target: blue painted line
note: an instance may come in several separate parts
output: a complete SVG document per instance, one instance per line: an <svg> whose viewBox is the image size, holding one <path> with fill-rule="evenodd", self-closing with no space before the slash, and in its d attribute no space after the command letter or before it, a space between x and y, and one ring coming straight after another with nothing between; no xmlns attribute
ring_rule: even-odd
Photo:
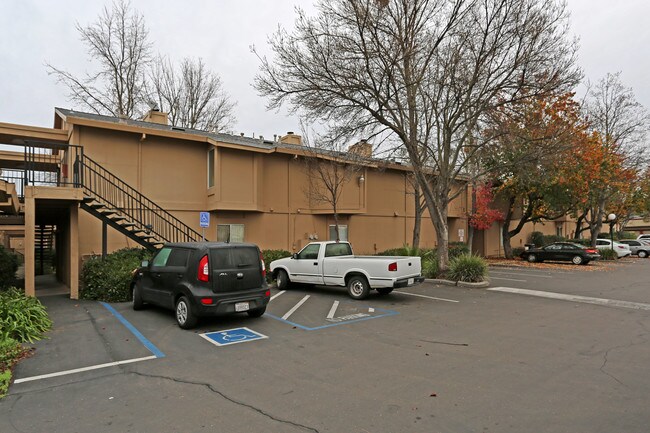
<svg viewBox="0 0 650 433"><path fill-rule="evenodd" d="M110 305L103 302L98 302L102 305L112 313L133 335L155 356L158 358L162 358L167 356L161 351L152 343L118 312Z"/></svg>
<svg viewBox="0 0 650 433"><path fill-rule="evenodd" d="M359 322L385 317L397 315L400 313L395 311L375 308L376 311L382 311L386 312L383 314L345 321L330 324L314 327L308 327L282 318L269 313L265 313L263 317L269 317L274 319L291 325L303 330L308 331L312 331L317 330L343 325Z"/></svg>

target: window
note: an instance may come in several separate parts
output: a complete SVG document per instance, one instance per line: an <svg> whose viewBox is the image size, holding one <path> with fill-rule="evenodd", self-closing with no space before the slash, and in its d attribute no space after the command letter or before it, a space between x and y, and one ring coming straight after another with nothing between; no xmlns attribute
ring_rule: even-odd
<svg viewBox="0 0 650 433"><path fill-rule="evenodd" d="M231 269L232 265L230 253L230 248L217 248L215 249L211 249L211 263L212 269L223 270Z"/></svg>
<svg viewBox="0 0 650 433"><path fill-rule="evenodd" d="M319 248L320 250L320 245L318 244L309 244L298 253L298 259L305 259L314 260L318 258Z"/></svg>
<svg viewBox="0 0 650 433"><path fill-rule="evenodd" d="M158 253L153 259L152 264L152 266L165 266L171 252L171 248L166 247L168 248L162 248Z"/></svg>
<svg viewBox="0 0 650 433"><path fill-rule="evenodd" d="M217 224L217 242L244 242L244 224Z"/></svg>
<svg viewBox="0 0 650 433"><path fill-rule="evenodd" d="M216 149L213 148L209 149L207 159L208 157L207 166L208 188L214 187L215 167L215 150Z"/></svg>
<svg viewBox="0 0 650 433"><path fill-rule="evenodd" d="M167 258L166 266L186 267L190 252L189 250L185 249L174 248L169 255L168 260Z"/></svg>
<svg viewBox="0 0 650 433"><path fill-rule="evenodd" d="M562 233L562 226L556 226L556 234L558 237L562 237L563 236Z"/></svg>
<svg viewBox="0 0 650 433"><path fill-rule="evenodd" d="M348 226L346 225L339 225L339 238L338 240L343 241L348 241ZM335 225L330 225L329 228L329 240L337 240L336 233Z"/></svg>
<svg viewBox="0 0 650 433"><path fill-rule="evenodd" d="M333 257L340 256L353 255L349 244L347 243L338 243L334 244L326 244L325 257Z"/></svg>

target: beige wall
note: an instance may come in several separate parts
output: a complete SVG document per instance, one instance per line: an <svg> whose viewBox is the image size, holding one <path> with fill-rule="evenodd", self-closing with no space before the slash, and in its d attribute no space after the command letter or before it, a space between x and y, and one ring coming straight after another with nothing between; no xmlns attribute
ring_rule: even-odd
<svg viewBox="0 0 650 433"><path fill-rule="evenodd" d="M309 200L309 179L303 157L290 154L261 152L254 149L239 149L227 144L201 142L156 136L151 133L116 131L98 127L74 126L71 143L82 145L87 155L200 233L199 211L211 211L211 226L205 232L208 240L216 240L217 224L245 224L245 241L256 243L263 249L282 249L297 251L313 239L328 240L329 225L334 223L331 209L326 205ZM340 224L348 226L349 238L358 253L373 253L411 243L414 220L414 208L412 190L402 170L368 168L353 176L345 186L339 204ZM82 255L101 253L101 222L85 212L80 212L80 251ZM450 204L450 241L458 241L458 229L468 230L465 216L467 199L462 195ZM436 247L435 232L426 211L422 223L420 246L430 248ZM137 246L136 242L108 227L108 250ZM215 148L215 172L214 187L208 189L207 166L208 151ZM363 174L364 182L358 181Z"/></svg>

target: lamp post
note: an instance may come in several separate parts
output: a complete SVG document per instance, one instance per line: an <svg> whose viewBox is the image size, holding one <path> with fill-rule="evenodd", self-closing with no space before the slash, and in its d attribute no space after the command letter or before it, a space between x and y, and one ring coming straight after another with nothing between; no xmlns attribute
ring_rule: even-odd
<svg viewBox="0 0 650 433"><path fill-rule="evenodd" d="M610 233L611 249L614 250L613 230L614 221L616 220L616 216L614 213L610 213L607 218L609 222L610 226Z"/></svg>

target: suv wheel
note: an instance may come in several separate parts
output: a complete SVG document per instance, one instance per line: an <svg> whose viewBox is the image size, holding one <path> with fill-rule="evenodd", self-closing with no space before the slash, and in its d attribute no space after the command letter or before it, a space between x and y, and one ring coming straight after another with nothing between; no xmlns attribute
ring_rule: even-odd
<svg viewBox="0 0 650 433"><path fill-rule="evenodd" d="M265 312L266 310L266 306L263 307L247 311L247 314L252 318L258 318L262 316Z"/></svg>
<svg viewBox="0 0 650 433"><path fill-rule="evenodd" d="M140 290L136 284L133 285L132 294L132 308L137 311L143 309L144 305L144 303L141 296Z"/></svg>
<svg viewBox="0 0 650 433"><path fill-rule="evenodd" d="M641 250L638 252L638 256L641 258L644 258L648 256L648 252L644 251L645 250Z"/></svg>
<svg viewBox="0 0 650 433"><path fill-rule="evenodd" d="M175 313L176 320L180 328L185 329L190 329L194 327L198 322L198 317L193 313L191 305L187 297L183 296L178 299L176 304Z"/></svg>

